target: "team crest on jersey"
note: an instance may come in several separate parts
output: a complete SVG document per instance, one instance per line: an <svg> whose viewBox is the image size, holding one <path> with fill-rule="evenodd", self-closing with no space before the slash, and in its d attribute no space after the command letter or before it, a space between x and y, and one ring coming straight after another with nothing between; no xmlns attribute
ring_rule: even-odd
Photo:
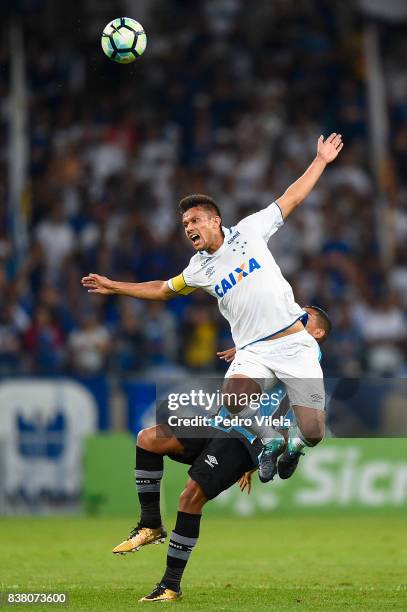
<svg viewBox="0 0 407 612"><path fill-rule="evenodd" d="M221 282L215 286L215 291L217 296L221 298L225 296L228 291L232 289L235 285L241 281L256 269L260 269L261 265L257 262L255 258L250 258L249 262L244 262L237 267L224 278L222 278Z"/></svg>

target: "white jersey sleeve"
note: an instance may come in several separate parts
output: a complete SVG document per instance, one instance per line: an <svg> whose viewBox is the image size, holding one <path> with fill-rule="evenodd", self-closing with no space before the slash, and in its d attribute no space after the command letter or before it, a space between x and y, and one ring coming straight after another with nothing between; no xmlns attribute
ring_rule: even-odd
<svg viewBox="0 0 407 612"><path fill-rule="evenodd" d="M193 259L191 259L189 265L184 269L182 273L168 280L167 283L170 289L180 295L187 295L193 292L199 285L193 271L194 270Z"/></svg>
<svg viewBox="0 0 407 612"><path fill-rule="evenodd" d="M242 219L237 225L237 229L243 229L247 231L261 235L263 239L267 242L270 238L284 223L282 212L280 208L276 202L273 202L267 207L257 212Z"/></svg>

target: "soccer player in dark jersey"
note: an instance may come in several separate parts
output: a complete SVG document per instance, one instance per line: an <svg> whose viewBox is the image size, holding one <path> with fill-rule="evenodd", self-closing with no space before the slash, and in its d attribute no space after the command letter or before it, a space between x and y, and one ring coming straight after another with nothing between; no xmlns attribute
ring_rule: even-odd
<svg viewBox="0 0 407 612"><path fill-rule="evenodd" d="M141 512L140 520L127 539L113 549L114 554L124 554L135 551L148 544L164 542L167 534L161 520L160 505L160 484L163 474L163 456L167 455L173 460L190 465L189 478L180 497L176 524L170 538L166 571L154 590L139 601L172 601L180 598L182 594L180 586L182 576L193 548L198 540L200 523L203 507L209 501L241 479L241 489L250 488L250 474L258 468L258 458L263 445L248 432L232 429L226 433L224 428L203 427L194 429L194 438L185 436L185 431L177 427L170 427L165 422L139 432L137 439L135 477ZM327 337L330 327L326 313L315 306L304 307L308 315L306 330L320 345ZM280 477L287 478L293 474L302 453L291 447L287 436L287 449L280 458L278 466ZM270 415L283 414L289 407L270 407ZM229 361L233 359L233 349L220 352L219 356ZM280 397L285 397L285 389Z"/></svg>

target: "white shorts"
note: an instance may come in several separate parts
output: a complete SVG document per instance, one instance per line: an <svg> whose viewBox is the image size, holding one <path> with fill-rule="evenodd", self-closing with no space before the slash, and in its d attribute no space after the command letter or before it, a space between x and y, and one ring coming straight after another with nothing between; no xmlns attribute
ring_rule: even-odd
<svg viewBox="0 0 407 612"><path fill-rule="evenodd" d="M235 358L226 373L225 378L240 374L256 380L264 391L272 388L279 378L286 386L287 394L291 404L324 410L325 406L325 393L322 369L319 362L319 348L315 339L304 330L299 332L273 340L259 341L237 350Z"/></svg>

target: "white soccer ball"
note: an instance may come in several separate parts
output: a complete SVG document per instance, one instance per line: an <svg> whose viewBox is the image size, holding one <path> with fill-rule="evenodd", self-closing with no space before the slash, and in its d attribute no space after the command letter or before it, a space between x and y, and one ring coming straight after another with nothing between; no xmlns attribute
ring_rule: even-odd
<svg viewBox="0 0 407 612"><path fill-rule="evenodd" d="M113 20L107 24L103 31L101 39L102 49L109 59L122 64L130 63L143 54L146 48L147 42L146 34L142 25L138 22L128 17L121 17Z"/></svg>

